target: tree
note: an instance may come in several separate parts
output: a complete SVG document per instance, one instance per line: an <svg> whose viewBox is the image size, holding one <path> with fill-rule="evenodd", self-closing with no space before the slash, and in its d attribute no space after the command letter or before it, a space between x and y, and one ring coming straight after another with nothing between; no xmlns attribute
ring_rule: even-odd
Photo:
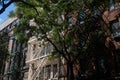
<svg viewBox="0 0 120 80"><path fill-rule="evenodd" d="M76 0L71 0L67 1L61 0L60 1L54 0L40 0L42 1L36 0L33 1L27 0L25 2L19 3L16 4L17 8L16 14L17 13L21 20L20 24L21 23L19 28L23 27L25 31L26 30L29 30L30 35L33 35L39 36L39 38L43 39L51 43L53 46L55 50L55 54L53 55L61 56L66 60L67 68L67 76L68 80L73 80L75 79L74 70L74 64L75 66L77 61L81 67L82 60L80 59L83 59L83 64L84 62L85 64L84 59L88 61L86 62L89 62L89 60L95 60L91 62L92 67L96 66L95 67L99 68L100 64L96 64L102 59L98 60L97 59L99 56L96 50L99 50L100 52L100 48L105 48L105 46L103 46L105 42L105 37L106 37L110 34L107 26L103 20L102 18L102 14L106 9L109 3L107 2L109 1L99 0L100 1L94 0L86 0L88 1L80 0L82 1ZM36 24L36 26L32 26L32 28L29 24L29 22L32 18ZM52 35L49 37L48 35L50 31L52 31ZM22 28L20 31L20 34L23 34ZM77 74L77 78L78 77L81 75ZM98 70L100 69L96 70L99 72L102 70ZM42 34L40 37L39 34ZM86 66L85 71L87 68ZM29 35L28 33L27 36Z"/></svg>
<svg viewBox="0 0 120 80"><path fill-rule="evenodd" d="M73 66L76 61L79 57L84 52L86 48L88 43L87 42L89 34L91 31L90 32L88 28L86 32L86 28L83 26L85 29L85 31L82 27L78 27L82 25L80 25L78 20L77 19L79 13L78 13L81 9L83 12L82 8L83 7L79 8L81 6L80 2L76 1L47 1L49 0L44 1L40 1L36 0L36 2L34 1L30 1L28 0L28 3L31 4L31 3L36 6L34 7L37 9L37 13L35 13L35 10L30 8L30 5L25 6L27 5L21 4L22 3L17 4L18 8L18 13L22 15L23 15L22 26L22 27L27 25L24 24L29 24L25 22L29 22L30 19L34 19L36 24L38 25L38 28L35 29L38 30L34 32L38 34L42 34L44 35L40 36L43 40L44 39L52 44L56 51L55 53L57 53L62 56L66 60L67 68L67 72L68 80L74 80ZM52 31L52 36L49 38L47 34L47 33L51 31ZM84 16L90 16L91 13L88 14ZM72 19L76 20L73 23ZM26 26L29 27L29 25ZM85 6L84 4L83 6Z"/></svg>

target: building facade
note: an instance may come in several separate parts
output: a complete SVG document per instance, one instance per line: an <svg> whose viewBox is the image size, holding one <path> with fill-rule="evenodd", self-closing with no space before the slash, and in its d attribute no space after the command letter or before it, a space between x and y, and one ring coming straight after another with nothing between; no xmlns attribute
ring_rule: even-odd
<svg viewBox="0 0 120 80"><path fill-rule="evenodd" d="M17 26L19 23L19 19L15 17L12 18L8 18L4 23L0 25L0 31L3 32L7 32L8 34L9 39L8 42L8 49L10 57L9 58L5 63L4 76L3 74L1 80L65 80L64 76L65 72L63 64L64 64L64 61L60 59L62 58L52 59L50 61L50 55L53 50L53 46L49 43L44 41L45 40L39 40L34 36L31 37L28 42L28 46L27 47L23 44L25 43L20 43L17 39L17 38L14 34L14 30Z"/></svg>
<svg viewBox="0 0 120 80"><path fill-rule="evenodd" d="M0 31L2 32L6 32L8 35L8 46L9 58L5 61L4 74L1 80L22 80L23 76L24 78L23 73L24 75L23 71L24 72L23 70L25 69L23 69L25 65L25 61L24 63L25 57L25 49L26 49L24 45L24 44L18 42L15 36L14 35L13 30L14 32L14 30L17 26L19 22L19 19L16 17L12 17L14 18L9 18L4 22L0 25Z"/></svg>

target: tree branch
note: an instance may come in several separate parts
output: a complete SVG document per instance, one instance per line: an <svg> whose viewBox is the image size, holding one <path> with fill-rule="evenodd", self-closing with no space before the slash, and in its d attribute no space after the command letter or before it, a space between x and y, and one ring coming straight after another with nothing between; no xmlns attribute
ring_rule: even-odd
<svg viewBox="0 0 120 80"><path fill-rule="evenodd" d="M28 3L22 0L18 2L22 2L23 4L27 5L32 8L36 11L37 15L39 15L39 13L34 5Z"/></svg>
<svg viewBox="0 0 120 80"><path fill-rule="evenodd" d="M47 37L47 34L46 37L47 41L51 43L54 47L56 51L60 53L67 61L69 61L65 55L64 53L59 50L58 49L56 45Z"/></svg>
<svg viewBox="0 0 120 80"><path fill-rule="evenodd" d="M60 51L57 47L52 41L53 40L50 40L47 36L46 32L44 30L41 26L39 26L39 24L37 20L36 21L35 19L36 23L38 23L38 25L40 29L45 36L45 37L49 43L50 42L52 44L56 51L64 57L66 61L69 61L67 57L66 56L63 51Z"/></svg>
<svg viewBox="0 0 120 80"><path fill-rule="evenodd" d="M1 9L0 10L0 14L2 14L8 6L12 4L12 3L15 1L11 0L6 4L5 5L3 0L2 3L3 4Z"/></svg>

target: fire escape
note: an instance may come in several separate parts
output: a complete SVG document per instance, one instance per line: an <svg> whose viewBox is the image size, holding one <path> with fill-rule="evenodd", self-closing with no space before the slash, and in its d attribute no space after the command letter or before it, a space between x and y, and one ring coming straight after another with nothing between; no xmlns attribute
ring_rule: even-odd
<svg viewBox="0 0 120 80"><path fill-rule="evenodd" d="M58 80L58 69L57 65L56 67L56 71L53 71L54 67L53 69L53 66L51 68L51 62L48 58L49 54L52 50L52 46L48 45L48 43L45 43L45 45L39 45L41 44L45 41L37 41L37 38L33 37L28 41L28 49L27 53L29 56L29 57L26 62L27 65L28 63L29 67L28 76L28 80Z"/></svg>

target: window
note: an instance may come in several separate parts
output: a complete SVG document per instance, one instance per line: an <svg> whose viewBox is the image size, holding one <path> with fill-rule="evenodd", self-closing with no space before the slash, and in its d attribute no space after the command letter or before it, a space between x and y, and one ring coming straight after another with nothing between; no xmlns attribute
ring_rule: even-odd
<svg viewBox="0 0 120 80"><path fill-rule="evenodd" d="M57 64L53 65L53 77L56 78L57 76L58 69L57 68Z"/></svg>
<svg viewBox="0 0 120 80"><path fill-rule="evenodd" d="M64 65L61 65L60 68L60 75L63 76L65 75Z"/></svg>
<svg viewBox="0 0 120 80"><path fill-rule="evenodd" d="M48 79L46 80L50 79L51 70L51 66L49 65L45 67L45 73L44 71L45 75L45 79Z"/></svg>
<svg viewBox="0 0 120 80"><path fill-rule="evenodd" d="M33 54L34 54L36 49L36 45L34 43L33 48Z"/></svg>
<svg viewBox="0 0 120 80"><path fill-rule="evenodd" d="M43 47L40 53L40 56L44 56L45 54L45 47Z"/></svg>
<svg viewBox="0 0 120 80"><path fill-rule="evenodd" d="M36 46L34 43L33 48L33 52L35 50Z"/></svg>
<svg viewBox="0 0 120 80"><path fill-rule="evenodd" d="M52 52L53 46L51 44L47 44L49 45L46 45L46 54L48 54Z"/></svg>
<svg viewBox="0 0 120 80"><path fill-rule="evenodd" d="M37 80L44 80L44 68L43 68L40 73L39 75L39 79Z"/></svg>

